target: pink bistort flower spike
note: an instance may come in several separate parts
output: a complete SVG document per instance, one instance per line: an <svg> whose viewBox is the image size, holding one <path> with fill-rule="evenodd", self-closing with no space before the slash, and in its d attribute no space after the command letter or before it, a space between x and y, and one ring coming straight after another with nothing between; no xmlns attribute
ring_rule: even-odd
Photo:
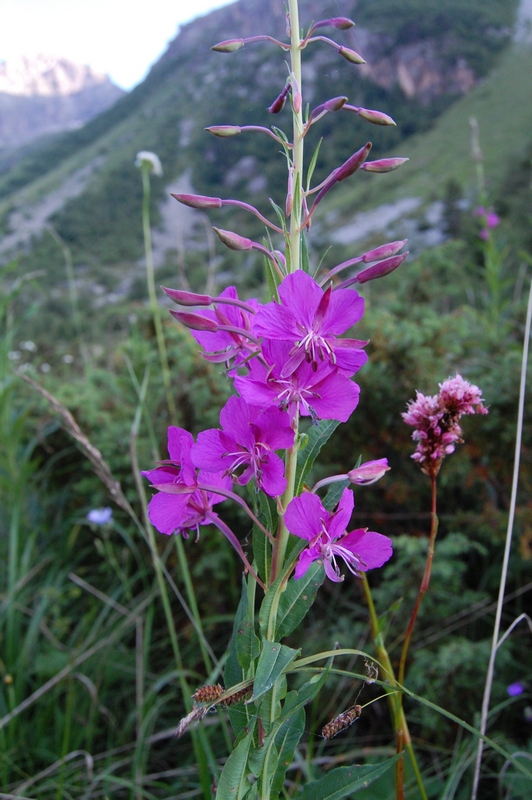
<svg viewBox="0 0 532 800"><path fill-rule="evenodd" d="M258 310L252 333L265 338L290 342L291 346L288 359L281 370L281 377L288 377L305 359L316 372L321 362L327 362L351 376L365 363L367 357L361 349L368 343L360 340L337 338L363 317L364 301L355 291L347 290L332 291L331 287L323 291L309 274L299 270L286 276L278 288L281 303L271 302Z"/></svg>
<svg viewBox="0 0 532 800"><path fill-rule="evenodd" d="M417 390L415 400L409 401L406 412L402 415L405 422L415 428L412 437L418 444L412 458L419 463L422 471L433 478L438 474L443 458L454 452L456 443L463 443L462 430L459 424L460 417L465 414L487 414L488 410L484 407L480 389L457 374L454 378L450 378L440 384L440 392L433 396L426 396Z"/></svg>
<svg viewBox="0 0 532 800"><path fill-rule="evenodd" d="M192 449L192 459L197 467L214 472L232 476L238 484L244 485L254 478L259 488L272 497L282 495L288 483L284 477L284 463L274 451L292 447L294 440L294 432L292 428L289 415L273 406L263 411L259 406L249 406L242 398L232 396L221 410L220 419L222 430L210 429L199 433L197 442Z"/></svg>
<svg viewBox="0 0 532 800"><path fill-rule="evenodd" d="M308 541L308 547L300 554L294 576L297 580L305 574L312 562L319 560L323 561L325 571L330 580L338 583L345 578L340 573L336 558L343 559L350 572L356 576L365 571L382 566L392 556L392 544L389 538L381 534L363 529L357 529L347 533L346 529L354 507L354 496L352 490L344 489L339 503L334 512L327 511L316 494L306 493L293 499L288 506L284 518L286 526L291 533Z"/></svg>

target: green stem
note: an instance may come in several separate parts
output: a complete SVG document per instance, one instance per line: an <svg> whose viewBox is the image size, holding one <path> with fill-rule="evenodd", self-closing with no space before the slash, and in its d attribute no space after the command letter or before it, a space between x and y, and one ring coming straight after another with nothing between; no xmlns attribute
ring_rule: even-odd
<svg viewBox="0 0 532 800"><path fill-rule="evenodd" d="M399 754L406 749L409 755L410 761L422 800L428 800L415 754L412 745L408 725L402 705L402 694L400 688L400 682L396 678L379 626L378 618L367 578L364 573L362 580L365 596L369 611L372 636L379 660L384 668L385 678L390 684L394 691L388 694L388 701L393 722L396 739L396 750ZM404 800L404 764L403 759L399 759L396 765L396 800Z"/></svg>
<svg viewBox="0 0 532 800"><path fill-rule="evenodd" d="M171 379L160 309L157 300L154 276L154 268L150 220L150 190L149 167L143 166L141 170L143 186L143 202L142 211L143 231L145 250L147 285L151 312L153 317L160 362L168 409L172 420L177 422L177 410L171 388Z"/></svg>
<svg viewBox="0 0 532 800"><path fill-rule="evenodd" d="M290 271L294 272L301 268L300 238L301 234L302 202L303 172L304 146L302 109L293 109L293 147L292 156L294 199L290 220L289 242L290 254ZM298 0L288 0L291 37L290 57L291 63L291 71L301 93L302 89L301 48Z"/></svg>

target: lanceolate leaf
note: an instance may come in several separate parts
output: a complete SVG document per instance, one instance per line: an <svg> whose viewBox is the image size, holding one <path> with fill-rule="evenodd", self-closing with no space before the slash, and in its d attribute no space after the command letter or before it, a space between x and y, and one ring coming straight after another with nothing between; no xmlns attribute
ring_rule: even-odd
<svg viewBox="0 0 532 800"><path fill-rule="evenodd" d="M288 581L286 589L280 597L277 618L276 638L281 639L291 633L303 620L314 601L317 591L324 579L324 569L322 564L314 562L303 576L297 580L293 579Z"/></svg>
<svg viewBox="0 0 532 800"><path fill-rule="evenodd" d="M242 682L246 677L239 661L239 649L237 643L239 631L248 619L249 600L246 579L242 579L242 593L240 602L236 613L232 636L229 647L229 652L224 671L224 681L226 688L233 686ZM230 707L228 710L229 717L236 736L248 725L251 714L251 709L240 703L235 706Z"/></svg>
<svg viewBox="0 0 532 800"><path fill-rule="evenodd" d="M292 761L295 750L304 732L306 715L304 709L300 707L288 717L284 721L279 728L275 736L275 743L278 758L276 770L273 779L270 792L270 797L276 797L280 796L284 781L286 772Z"/></svg>
<svg viewBox="0 0 532 800"><path fill-rule="evenodd" d="M286 666L297 657L299 651L276 642L271 642L264 639L262 652L260 656L256 671L252 700L256 700L271 689L276 681L282 673Z"/></svg>
<svg viewBox="0 0 532 800"><path fill-rule="evenodd" d="M249 769L247 765L250 748L252 744L254 730L256 718L254 718L247 734L240 742L233 751L226 762L219 781L216 796L216 800L226 800L229 798L236 800L242 800L249 791L251 787L248 777L249 773Z"/></svg>
<svg viewBox="0 0 532 800"><path fill-rule="evenodd" d="M351 795L355 792L368 786L392 767L400 756L399 755L379 764L373 765L342 767L333 770L319 780L308 783L299 796L299 800L340 800Z"/></svg>
<svg viewBox="0 0 532 800"><path fill-rule="evenodd" d="M254 524L252 537L253 539L253 552L259 575L266 583L269 582L271 563L271 557L272 545L262 530ZM275 505L275 501L267 496L264 492L260 492L260 518L265 527L274 535L276 531L278 522L278 516Z"/></svg>
<svg viewBox="0 0 532 800"><path fill-rule="evenodd" d="M328 511L332 511L338 503L345 487L349 487L350 483L348 479L331 484L323 501L323 505Z"/></svg>
<svg viewBox="0 0 532 800"><path fill-rule="evenodd" d="M298 454L298 462L296 474L296 487L295 494L300 495L304 483L321 449L326 443L340 422L334 420L321 420L317 425L313 426L308 432L308 442L305 448Z"/></svg>

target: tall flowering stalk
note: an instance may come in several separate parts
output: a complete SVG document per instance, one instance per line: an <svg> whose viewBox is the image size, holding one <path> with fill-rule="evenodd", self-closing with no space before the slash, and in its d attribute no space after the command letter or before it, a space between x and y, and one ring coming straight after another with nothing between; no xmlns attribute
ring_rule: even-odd
<svg viewBox="0 0 532 800"><path fill-rule="evenodd" d="M219 427L199 432L196 442L188 431L171 426L168 433L169 459L144 473L155 491L148 508L150 521L162 534L199 538L204 527L216 528L232 546L242 563L243 589L225 669L225 686L200 687L194 695L194 709L179 723L179 735L213 708L228 708L235 735L235 746L219 776L214 776L217 800L283 797L284 778L305 728L305 705L315 698L328 677L334 657L361 655L368 659L367 673L352 676L373 683L380 669L382 686L388 698L397 740L397 756L376 767L336 768L308 786L309 798L346 797L396 764L396 798L404 798L403 749L408 749L421 797L426 797L402 708L401 689L408 646L421 596L413 613L397 680L380 628L366 574L384 565L392 555L392 541L385 535L350 525L355 499L350 485L364 486L381 478L389 469L386 458L356 465L343 474L325 477L310 488L307 484L316 456L340 422L346 422L357 407L360 390L353 377L367 360L366 341L351 337L350 331L364 315L364 300L353 287L389 274L403 263L405 241L390 242L353 257L315 278L307 271L305 238L319 203L337 184L361 171L380 173L399 168L407 159L396 157L368 161L372 143L366 142L316 186L311 184L315 153L305 176L304 145L309 129L329 113L354 113L371 124L394 125L392 118L382 112L349 105L347 97L331 97L307 112L302 82L302 54L307 46L329 45L352 66L365 62L356 51L323 35L321 30L346 31L355 23L340 16L315 22L303 36L300 31L297 0L288 0L287 42L265 35L219 42L212 49L228 55L256 42L270 42L289 58L288 78L268 110L275 115L291 108L291 131L233 124L213 125L206 131L223 139L247 132L268 135L284 152L288 167L286 199L274 222L243 201L190 194L173 195L179 203L213 212L225 205L237 206L258 218L268 229L267 246L233 231L214 228L221 243L233 251L254 251L263 255L270 293L269 302L240 298L234 285L215 297L165 287L166 295L179 307L170 313L189 329L210 362L224 365L235 391L221 411ZM281 642L303 621L324 578L339 584L346 579L360 581L366 596L379 668L370 655L348 648L305 656ZM419 396L408 412L417 430L418 462L434 479L442 459L460 439L459 416L481 406L480 395L459 377L441 384L439 399ZM249 518L251 548L224 521L224 505L228 500L239 505ZM364 708L355 703L323 728L324 739L333 737L357 720ZM290 690L288 680L294 672L303 677L310 670L310 679ZM301 427L302 418L310 419L310 426Z"/></svg>

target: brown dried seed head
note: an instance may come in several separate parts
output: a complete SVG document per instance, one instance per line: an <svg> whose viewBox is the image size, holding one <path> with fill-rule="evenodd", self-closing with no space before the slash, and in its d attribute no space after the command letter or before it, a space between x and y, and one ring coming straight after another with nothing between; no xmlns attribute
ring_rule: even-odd
<svg viewBox="0 0 532 800"><path fill-rule="evenodd" d="M222 706L223 708L230 706L247 699L251 696L253 691L253 687L249 686L231 695L223 701Z"/></svg>
<svg viewBox="0 0 532 800"><path fill-rule="evenodd" d="M211 703L217 700L223 692L223 689L219 683L215 685L209 685L197 688L192 697L195 703Z"/></svg>
<svg viewBox="0 0 532 800"><path fill-rule="evenodd" d="M322 737L326 739L331 739L339 733L347 728L356 721L361 714L362 709L360 705L353 705L330 722L324 726L321 732Z"/></svg>

